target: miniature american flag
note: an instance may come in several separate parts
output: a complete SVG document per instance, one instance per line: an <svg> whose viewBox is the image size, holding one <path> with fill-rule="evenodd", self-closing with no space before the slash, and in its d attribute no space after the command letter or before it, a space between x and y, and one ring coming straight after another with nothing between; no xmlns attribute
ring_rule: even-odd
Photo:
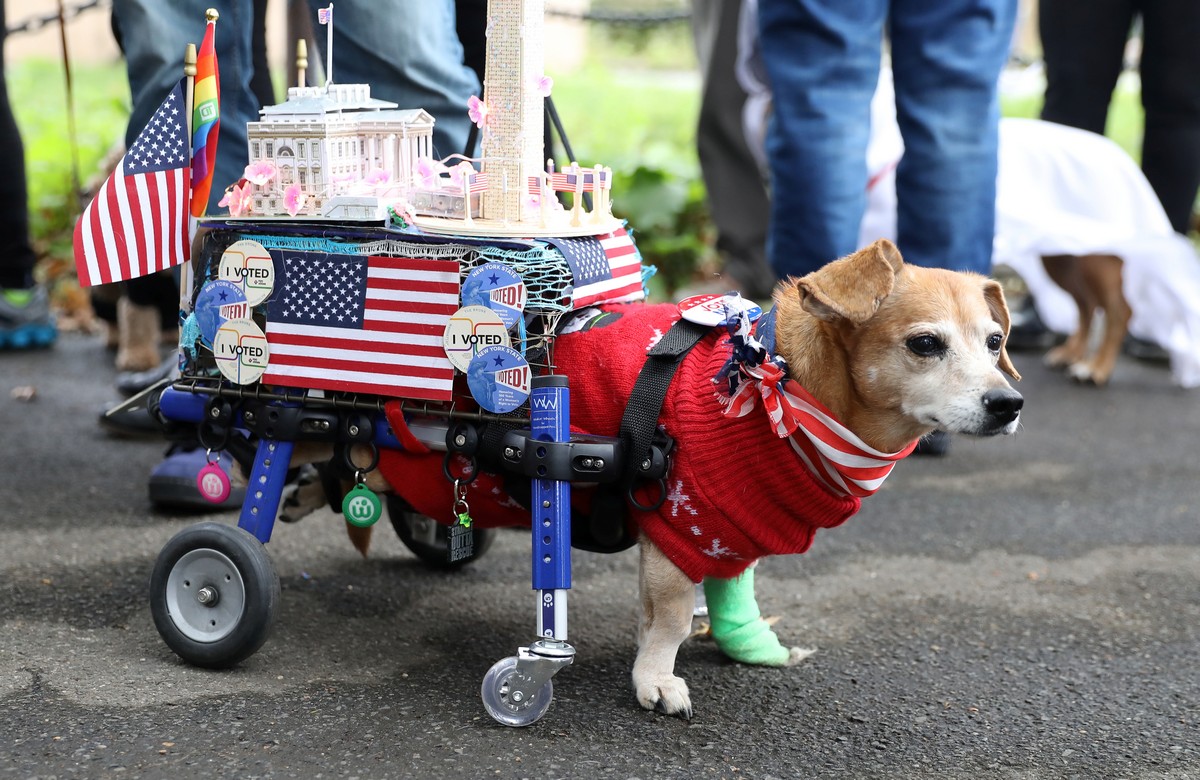
<svg viewBox="0 0 1200 780"><path fill-rule="evenodd" d="M450 400L454 370L443 349L443 333L451 315L458 308L459 270L457 261L284 251L276 254L277 272L284 284L269 304L266 333L270 349L270 363L262 378L262 383L305 388L353 392L429 400Z"/></svg>
<svg viewBox="0 0 1200 780"><path fill-rule="evenodd" d="M555 173L551 174L551 182L553 190L565 192L574 192L578 189L583 192L593 192L597 189L596 184L598 179L603 188L607 183L607 173L601 172L598 177L594 170L583 170L576 172L568 169L567 172Z"/></svg>
<svg viewBox="0 0 1200 780"><path fill-rule="evenodd" d="M190 147L184 110L184 83L181 79L154 114L79 219L74 230L74 252L79 280L83 286L122 281L172 267L189 258L188 217L190 194Z"/></svg>
<svg viewBox="0 0 1200 780"><path fill-rule="evenodd" d="M571 301L572 309L603 302L627 302L644 298L641 270L641 257L627 231L621 228L605 235L552 239L548 241L562 252L572 272L574 287Z"/></svg>
<svg viewBox="0 0 1200 780"><path fill-rule="evenodd" d="M321 25L326 25L332 22L333 6L332 4L327 7L318 9L318 20Z"/></svg>
<svg viewBox="0 0 1200 780"><path fill-rule="evenodd" d="M472 173L465 176L466 191L469 193L477 193L489 190L489 175L485 173Z"/></svg>

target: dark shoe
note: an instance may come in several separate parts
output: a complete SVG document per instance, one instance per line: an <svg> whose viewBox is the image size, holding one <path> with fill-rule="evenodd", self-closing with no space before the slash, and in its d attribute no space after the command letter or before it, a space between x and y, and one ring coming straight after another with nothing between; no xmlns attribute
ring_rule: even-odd
<svg viewBox="0 0 1200 780"><path fill-rule="evenodd" d="M913 453L914 455L933 456L943 456L947 454L950 447L951 437L949 433L939 430L935 430L921 439Z"/></svg>
<svg viewBox="0 0 1200 780"><path fill-rule="evenodd" d="M98 416L98 422L101 428L110 435L122 438L162 438L163 432L162 427L151 415L145 406L131 408L118 404L106 406Z"/></svg>
<svg viewBox="0 0 1200 780"><path fill-rule="evenodd" d="M1006 347L1009 351L1043 351L1052 347L1059 341L1059 337L1044 324L1036 310L1032 296L1026 295L1010 314L1011 325Z"/></svg>
<svg viewBox="0 0 1200 780"><path fill-rule="evenodd" d="M1149 340L1136 337L1128 333L1122 345L1122 350L1125 355L1141 361L1164 364L1170 363L1170 355L1165 349L1155 342Z"/></svg>
<svg viewBox="0 0 1200 780"><path fill-rule="evenodd" d="M115 382L115 386L118 392L127 397L133 396L156 384L165 379L176 377L178 373L178 355L172 354L158 366L145 371L132 371L119 373Z"/></svg>
<svg viewBox="0 0 1200 780"><path fill-rule="evenodd" d="M197 485L198 473L208 464L208 457L205 450L194 445L177 444L168 449L165 459L153 469L149 480L148 489L150 501L157 506L169 509L196 511L219 511L239 508L245 497L245 487L234 486L226 499L219 503L213 503L203 497ZM228 478L234 465L232 457L226 452L212 454L218 457L217 462Z"/></svg>
<svg viewBox="0 0 1200 780"><path fill-rule="evenodd" d="M158 416L157 407L158 399L168 380L163 379L151 385L125 401L110 406L100 413L98 421L101 428L113 435L121 437L134 437L161 438L167 431L168 425Z"/></svg>

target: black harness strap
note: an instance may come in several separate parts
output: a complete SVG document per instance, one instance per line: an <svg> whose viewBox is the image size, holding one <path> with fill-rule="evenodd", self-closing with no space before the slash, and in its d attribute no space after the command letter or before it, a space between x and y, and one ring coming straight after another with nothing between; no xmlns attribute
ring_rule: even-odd
<svg viewBox="0 0 1200 780"><path fill-rule="evenodd" d="M637 537L627 528L625 500L638 479L651 452L651 445L657 433L658 422L669 386L680 364L691 349L711 331L711 327L679 319L650 351L631 392L620 425L619 435L626 447L626 465L621 481L598 486L587 522L590 536L598 551L615 551L630 547Z"/></svg>

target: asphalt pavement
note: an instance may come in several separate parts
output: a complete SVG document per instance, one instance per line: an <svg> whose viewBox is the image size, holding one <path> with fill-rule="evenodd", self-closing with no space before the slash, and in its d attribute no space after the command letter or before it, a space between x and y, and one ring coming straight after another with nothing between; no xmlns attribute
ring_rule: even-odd
<svg viewBox="0 0 1200 780"><path fill-rule="evenodd" d="M765 560L757 576L764 613L783 616L776 629L786 642L819 650L795 669L763 669L728 662L703 638L684 644L676 669L690 684L696 714L690 722L640 710L629 683L636 642L636 554L575 554L570 629L578 660L554 679L554 702L543 719L523 730L496 725L480 704L480 683L489 666L531 640L535 618L526 532L504 530L486 556L458 573L429 570L382 527L366 560L349 545L340 519L328 510L277 530L267 549L283 586L279 616L264 648L233 670L216 672L187 666L166 647L150 620L148 580L157 555L174 533L205 518L235 523L234 513L185 516L154 511L146 496L146 477L165 449L163 442L116 440L99 430L95 417L112 393L113 361L96 338L67 335L50 351L0 356L0 778L1022 778L1200 778L1200 458L1200 394L1172 387L1167 369L1123 358L1108 389L1073 386L1030 353L1015 355L1027 403L1018 435L983 441L956 438L948 458L905 460L855 519L819 536L809 555Z"/></svg>

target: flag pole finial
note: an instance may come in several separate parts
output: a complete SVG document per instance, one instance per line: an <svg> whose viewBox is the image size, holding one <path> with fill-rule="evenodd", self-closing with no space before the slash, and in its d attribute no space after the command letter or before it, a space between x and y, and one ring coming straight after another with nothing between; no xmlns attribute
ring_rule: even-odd
<svg viewBox="0 0 1200 780"><path fill-rule="evenodd" d="M205 13L205 17L207 22L216 22L219 18L219 12L214 8L208 8Z"/></svg>

